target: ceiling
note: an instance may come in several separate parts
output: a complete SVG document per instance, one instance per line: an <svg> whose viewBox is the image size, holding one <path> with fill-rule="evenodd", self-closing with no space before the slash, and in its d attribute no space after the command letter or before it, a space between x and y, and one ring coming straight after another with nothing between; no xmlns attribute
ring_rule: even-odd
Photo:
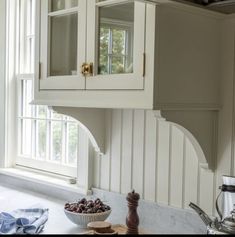
<svg viewBox="0 0 235 237"><path fill-rule="evenodd" d="M193 5L207 9L214 10L212 11L220 12L226 14L231 14L235 13L235 0L176 0L174 1L185 3L183 4L188 4Z"/></svg>

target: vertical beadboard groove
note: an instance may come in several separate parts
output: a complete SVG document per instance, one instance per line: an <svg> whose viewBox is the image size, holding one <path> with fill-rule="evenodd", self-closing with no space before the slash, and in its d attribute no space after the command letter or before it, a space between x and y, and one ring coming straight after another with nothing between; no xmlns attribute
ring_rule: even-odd
<svg viewBox="0 0 235 237"><path fill-rule="evenodd" d="M111 191L115 192L119 192L120 190L120 172L121 168L120 164L121 150L120 151L121 143L121 119L122 111L120 110L115 110L113 111L112 126L112 130L113 128L112 135L113 135L112 138L112 157L111 162L112 160L111 171Z"/></svg>
<svg viewBox="0 0 235 237"><path fill-rule="evenodd" d="M106 152L101 158L101 171L100 169L101 177L101 188L107 191L108 190L110 190L110 157L111 151L110 153L111 147L111 142L112 138L111 137L111 133L112 111L110 110L106 110L105 120L107 125L106 127L105 146Z"/></svg>
<svg viewBox="0 0 235 237"><path fill-rule="evenodd" d="M214 157L214 167L217 167L217 162L218 146L218 130L219 124L218 119L218 115L216 112L215 116L214 125L214 147L215 145L213 157ZM217 171L216 168L214 172L213 183L213 203L217 202L216 201L216 196L217 190L218 190L216 186ZM216 214L216 207L217 206L213 205L213 209L212 213L214 217Z"/></svg>
<svg viewBox="0 0 235 237"><path fill-rule="evenodd" d="M182 181L182 208L185 209L185 195L186 195L185 191L185 187L186 171L186 137L184 134L183 143L183 166Z"/></svg>
<svg viewBox="0 0 235 237"><path fill-rule="evenodd" d="M123 113L123 119L122 146L122 150L121 179L121 192L122 194L126 194L131 191L132 187L131 180L132 173L131 175L132 163L132 156L133 150L132 152L132 147L133 141L132 143L133 133L133 112L130 110L124 110Z"/></svg>
<svg viewBox="0 0 235 237"><path fill-rule="evenodd" d="M112 142L113 130L113 125L112 127L113 121L113 110L111 111L110 124L110 151L109 166L109 191L111 191L111 175L112 159L112 152L113 146Z"/></svg>
<svg viewBox="0 0 235 237"><path fill-rule="evenodd" d="M201 206L200 205L200 190L201 176L201 168L199 163L198 165L198 169L197 184L197 205Z"/></svg>
<svg viewBox="0 0 235 237"><path fill-rule="evenodd" d="M158 202L158 191L157 187L158 181L158 162L159 158L158 154L159 144L159 120L156 118L155 117L156 121L156 140L155 147L156 151L155 158L156 159L155 164L155 202Z"/></svg>
<svg viewBox="0 0 235 237"><path fill-rule="evenodd" d="M133 153L134 151L133 162L133 182L134 190L140 194L141 198L143 197L143 157L144 129L144 110L136 110L135 112L134 125L134 137L133 142L134 148Z"/></svg>
<svg viewBox="0 0 235 237"><path fill-rule="evenodd" d="M144 155L145 153L144 162L145 165L144 170L144 189L143 187L144 193L144 199L150 201L155 202L156 192L156 162L156 138L157 134L156 129L156 121L155 114L151 111L147 111L145 121L145 138Z"/></svg>
<svg viewBox="0 0 235 237"><path fill-rule="evenodd" d="M170 124L162 121L159 121L159 132L158 153L158 160L157 181L157 189L158 195L157 199L159 203L166 205L168 205L168 201L169 195L168 191L169 181L169 162L170 142Z"/></svg>
<svg viewBox="0 0 235 237"><path fill-rule="evenodd" d="M120 140L121 140L120 143L120 172L119 187L119 193L121 193L122 189L122 169L123 171L122 166L123 150L123 113L124 113L122 109L121 112L121 126L120 131L121 129Z"/></svg>
<svg viewBox="0 0 235 237"><path fill-rule="evenodd" d="M99 162L97 163L99 164L98 173L99 180L98 183L98 187L101 188L101 156L99 153L98 158Z"/></svg>
<svg viewBox="0 0 235 237"><path fill-rule="evenodd" d="M142 186L143 184L142 191L143 192L142 195L143 199L147 198L145 196L145 167L146 157L145 153L146 145L146 115L147 117L146 113L146 109L144 112L144 122L143 120L144 126L144 130L143 135L144 133L143 142L143 175Z"/></svg>
<svg viewBox="0 0 235 237"><path fill-rule="evenodd" d="M184 200L184 207L185 209L189 209L189 203L192 202L196 204L198 203L197 191L198 183L198 175L199 163L196 152L195 151L192 145L188 139L184 135L186 144L185 149L185 167L184 192L185 193Z"/></svg>
<svg viewBox="0 0 235 237"><path fill-rule="evenodd" d="M134 119L135 113L133 109L132 111L132 139L131 154L131 188L133 191L133 167L134 151Z"/></svg>
<svg viewBox="0 0 235 237"><path fill-rule="evenodd" d="M168 205L171 205L171 170L172 166L171 168L172 160L172 126L170 123L169 136L169 165L168 176L169 174L168 178L169 176L168 183Z"/></svg>

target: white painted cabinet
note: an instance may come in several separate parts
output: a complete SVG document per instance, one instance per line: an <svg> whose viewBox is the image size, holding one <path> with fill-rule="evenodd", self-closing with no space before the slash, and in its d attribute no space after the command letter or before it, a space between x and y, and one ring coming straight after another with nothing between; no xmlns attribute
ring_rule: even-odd
<svg viewBox="0 0 235 237"><path fill-rule="evenodd" d="M40 73L39 90L94 90L99 89L108 90L131 89L144 90L144 70L145 48L145 4L137 1L125 1L118 3L120 1L105 1L97 2L93 0L41 0L40 9L41 9L40 20Z"/></svg>
<svg viewBox="0 0 235 237"><path fill-rule="evenodd" d="M36 54L37 61L36 74L34 86L34 103L55 106L61 106L91 108L124 108L147 109L190 109L217 110L219 106L219 58L220 39L218 23L220 16L205 10L182 5L173 1L111 0L104 1L88 0L39 0L37 4L38 19L37 32Z"/></svg>

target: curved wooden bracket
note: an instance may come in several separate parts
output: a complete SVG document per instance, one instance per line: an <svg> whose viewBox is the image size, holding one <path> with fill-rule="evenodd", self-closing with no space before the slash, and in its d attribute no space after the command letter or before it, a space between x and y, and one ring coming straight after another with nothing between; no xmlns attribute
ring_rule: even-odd
<svg viewBox="0 0 235 237"><path fill-rule="evenodd" d="M171 110L173 111L161 111L162 116L167 119L167 121L175 123L187 136L190 140L198 154L199 161L202 168L213 170L215 169L215 164L217 153L218 126L218 111L214 110L209 111L207 110L193 110L177 111Z"/></svg>
<svg viewBox="0 0 235 237"><path fill-rule="evenodd" d="M58 113L70 116L74 118L78 121L79 125L86 130L91 141L96 151L102 154L106 153L105 152L105 128L106 130L105 123L105 109L76 108L70 107L54 107L53 105L52 109Z"/></svg>

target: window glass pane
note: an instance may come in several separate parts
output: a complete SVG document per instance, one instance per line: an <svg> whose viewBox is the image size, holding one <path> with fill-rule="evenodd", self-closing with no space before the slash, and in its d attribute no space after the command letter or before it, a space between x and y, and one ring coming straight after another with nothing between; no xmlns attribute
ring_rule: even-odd
<svg viewBox="0 0 235 237"><path fill-rule="evenodd" d="M112 57L112 74L125 73L125 67L124 63L125 65L124 57Z"/></svg>
<svg viewBox="0 0 235 237"><path fill-rule="evenodd" d="M77 123L77 120L72 117L68 117L70 116L66 117L66 120Z"/></svg>
<svg viewBox="0 0 235 237"><path fill-rule="evenodd" d="M133 57L134 35L134 3L126 3L112 6L105 6L99 8L99 47L99 59L98 74L114 74L129 73L133 73Z"/></svg>
<svg viewBox="0 0 235 237"><path fill-rule="evenodd" d="M60 122L52 122L52 155L51 160L56 161L61 161L62 153L62 135L63 137L62 130L62 123Z"/></svg>
<svg viewBox="0 0 235 237"><path fill-rule="evenodd" d="M64 116L53 111L52 114L52 119L58 120L62 120Z"/></svg>
<svg viewBox="0 0 235 237"><path fill-rule="evenodd" d="M24 119L23 121L22 119L21 125L22 131L21 135L22 145L21 150L21 154L25 156L31 156L32 139L31 137L32 131L32 120L30 119Z"/></svg>
<svg viewBox="0 0 235 237"><path fill-rule="evenodd" d="M34 52L35 42L34 37L29 37L28 42L28 46L29 50L28 55L28 61L29 73L32 73L33 75L35 66L34 63Z"/></svg>
<svg viewBox="0 0 235 237"><path fill-rule="evenodd" d="M47 137L47 122L45 121L37 121L36 137L37 142L36 147L36 155L38 159L42 159L44 160L46 159Z"/></svg>
<svg viewBox="0 0 235 237"><path fill-rule="evenodd" d="M112 54L116 56L125 55L125 40L126 32L125 30L117 29L113 29L112 33L113 41L113 45L112 52L113 50Z"/></svg>
<svg viewBox="0 0 235 237"><path fill-rule="evenodd" d="M47 118L48 110L47 106L37 106L37 118L41 118L46 119Z"/></svg>
<svg viewBox="0 0 235 237"><path fill-rule="evenodd" d="M68 164L72 165L76 165L77 160L78 148L78 125L75 123L68 123Z"/></svg>
<svg viewBox="0 0 235 237"><path fill-rule="evenodd" d="M108 58L109 50L110 33L110 29L105 27L102 27L100 30L100 50L99 67L99 74L108 74L109 70L109 65L108 61L109 57Z"/></svg>
<svg viewBox="0 0 235 237"><path fill-rule="evenodd" d="M51 0L50 3L51 8L51 12L61 10L72 8L78 6L78 0Z"/></svg>
<svg viewBox="0 0 235 237"><path fill-rule="evenodd" d="M55 16L50 18L51 23L50 46L50 58L49 63L50 61L49 70L50 76L55 76L72 75L76 74L77 68L77 35L78 17L77 13L75 14L66 15L60 16Z"/></svg>
<svg viewBox="0 0 235 237"><path fill-rule="evenodd" d="M27 117L31 117L32 115L32 107L34 106L30 105L30 103L32 100L32 81L30 80L23 80L22 83L22 94L23 92L22 99L22 116Z"/></svg>

